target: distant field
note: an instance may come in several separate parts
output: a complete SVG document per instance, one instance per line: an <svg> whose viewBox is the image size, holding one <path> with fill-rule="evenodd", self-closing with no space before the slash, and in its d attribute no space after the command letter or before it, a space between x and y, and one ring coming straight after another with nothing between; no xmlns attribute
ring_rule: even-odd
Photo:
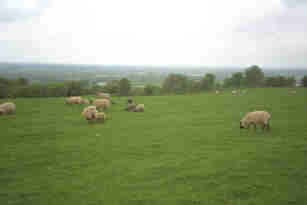
<svg viewBox="0 0 307 205"><path fill-rule="evenodd" d="M298 89L297 95L290 95L287 89L249 89L246 96L231 96L230 92L217 95L210 93L198 95L143 97L135 97L137 103L145 103L145 113L124 113L125 98L113 99L118 103L107 112L112 114L112 119L103 124L90 125L79 115L84 106L65 106L63 98L16 99L17 116L0 116L1 135L0 152L0 205L12 204L25 205L45 205L122 204L126 205L149 204L175 205L179 204L232 205L307 205L307 89ZM260 128L257 132L239 129L239 121L245 112L264 109L272 113L271 132L263 133Z"/></svg>

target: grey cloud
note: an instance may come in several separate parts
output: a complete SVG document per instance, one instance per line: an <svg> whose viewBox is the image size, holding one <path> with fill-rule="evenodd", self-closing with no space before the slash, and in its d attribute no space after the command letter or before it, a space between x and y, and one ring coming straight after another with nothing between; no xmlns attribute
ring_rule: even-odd
<svg viewBox="0 0 307 205"><path fill-rule="evenodd" d="M281 2L285 2L283 3L288 7L292 8L293 7L302 6L300 5L305 5L307 4L307 0L284 0Z"/></svg>
<svg viewBox="0 0 307 205"><path fill-rule="evenodd" d="M38 1L38 4L36 8L32 8L30 9L23 6L23 4L26 4L27 0L1 0L0 3L0 23L3 22L12 22L29 18L41 15L42 11L49 6L50 1L48 0L42 0ZM12 5L14 6L9 6Z"/></svg>
<svg viewBox="0 0 307 205"><path fill-rule="evenodd" d="M303 33L301 32L307 33L307 5L305 6L299 7L291 9L287 9L285 13L278 15L267 16L262 19L258 20L254 22L250 22L249 24L240 25L237 29L238 32L245 32L254 33L258 35L262 35L278 33Z"/></svg>

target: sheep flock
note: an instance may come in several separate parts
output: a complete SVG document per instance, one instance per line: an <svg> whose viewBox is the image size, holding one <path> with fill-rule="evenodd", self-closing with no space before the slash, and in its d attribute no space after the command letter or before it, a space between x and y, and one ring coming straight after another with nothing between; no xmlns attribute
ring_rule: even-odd
<svg viewBox="0 0 307 205"><path fill-rule="evenodd" d="M86 105L81 114L85 120L87 120L89 123L94 122L104 122L109 119L111 119L111 115L110 111L112 104L116 104L112 99L110 94L106 93L97 93L95 99L90 99L79 96L73 96L65 98L65 104L70 105L78 104L81 105ZM241 129L245 128L248 129L252 124L256 130L257 125L262 125L263 130L270 130L270 124L271 114L266 111L254 111L246 114L240 121L240 127ZM126 105L123 110L129 112L145 112L145 105L135 103L133 98L129 97ZM11 102L8 102L0 104L0 116L5 115L16 114L16 105ZM233 95L243 95L247 93L247 90L232 90L231 93ZM216 89L215 94L219 95L222 92ZM293 90L289 92L292 94L296 94L296 91ZM106 113L107 110L110 113Z"/></svg>

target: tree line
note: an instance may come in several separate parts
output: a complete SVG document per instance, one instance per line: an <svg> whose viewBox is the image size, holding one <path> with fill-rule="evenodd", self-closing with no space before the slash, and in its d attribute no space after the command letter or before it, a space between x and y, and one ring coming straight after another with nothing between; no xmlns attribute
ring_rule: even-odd
<svg viewBox="0 0 307 205"><path fill-rule="evenodd" d="M60 97L71 96L92 95L98 92L106 92L116 96L141 95L161 95L173 93L175 94L194 93L213 90L216 89L230 88L277 87L292 87L296 85L296 79L292 76L288 77L282 76L273 76L265 77L263 72L259 66L254 65L254 66L249 67L243 72L237 72L226 78L221 82L217 82L215 74L208 73L199 80L193 80L182 74L169 74L163 82L162 86L154 85L146 85L143 87L133 87L127 78L123 78L119 80L113 80L102 86L96 84L92 85L87 81L69 81L45 84L31 83L25 78L19 78L15 80L11 80L0 77L0 98L31 97ZM303 87L307 87L307 76L304 76L301 80L301 84Z"/></svg>

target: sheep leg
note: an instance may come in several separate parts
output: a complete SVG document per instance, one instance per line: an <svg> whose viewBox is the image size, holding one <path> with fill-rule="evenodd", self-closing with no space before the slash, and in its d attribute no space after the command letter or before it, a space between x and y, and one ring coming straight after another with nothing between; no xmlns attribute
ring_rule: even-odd
<svg viewBox="0 0 307 205"><path fill-rule="evenodd" d="M267 131L270 131L270 125L268 124L265 126L267 127Z"/></svg>

